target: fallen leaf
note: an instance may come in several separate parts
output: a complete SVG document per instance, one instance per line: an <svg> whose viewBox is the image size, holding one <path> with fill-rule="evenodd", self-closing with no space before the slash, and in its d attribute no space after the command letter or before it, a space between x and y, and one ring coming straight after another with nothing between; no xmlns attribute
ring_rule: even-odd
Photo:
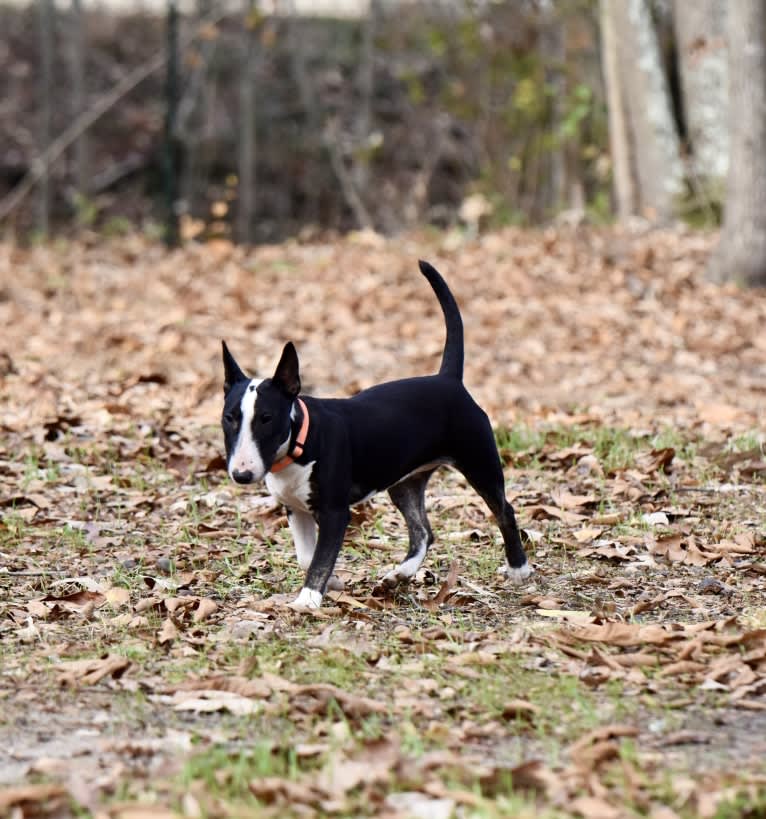
<svg viewBox="0 0 766 819"><path fill-rule="evenodd" d="M28 816L47 815L53 815L59 807L63 812L68 796L68 791L60 785L56 784L41 783L39 784L19 785L7 787L0 787L0 812L8 811L7 816L23 818ZM37 809L33 807L34 803L43 803L45 808L38 813Z"/></svg>
<svg viewBox="0 0 766 819"><path fill-rule="evenodd" d="M226 711L238 715L247 715L257 713L263 708L262 703L245 696L230 691L220 690L196 690L192 692L186 691L180 692L174 696L174 711L192 711L198 713L205 713L221 711Z"/></svg>
<svg viewBox="0 0 766 819"><path fill-rule="evenodd" d="M571 810L585 819L618 819L622 816L622 812L617 808L611 805L605 800L600 798L589 796L581 796L574 799L570 804Z"/></svg>
<svg viewBox="0 0 766 819"><path fill-rule="evenodd" d="M157 636L157 642L161 645L172 642L179 637L179 632L177 627L173 620L169 617L164 620L161 628Z"/></svg>
<svg viewBox="0 0 766 819"><path fill-rule="evenodd" d="M434 798L421 792L413 791L388 793L383 805L405 816L409 819L449 819L453 816L456 803L454 799L446 798Z"/></svg>
<svg viewBox="0 0 766 819"><path fill-rule="evenodd" d="M218 610L218 605L212 600L208 598L201 598L197 607L195 610L192 618L195 623L203 621Z"/></svg>
<svg viewBox="0 0 766 819"><path fill-rule="evenodd" d="M60 684L65 685L74 685L79 684L92 685L109 676L115 679L119 679L131 665L131 661L122 655L108 654L102 657L77 660L64 661L54 666L54 670L60 675Z"/></svg>
<svg viewBox="0 0 766 819"><path fill-rule="evenodd" d="M502 715L505 719L521 719L532 722L534 717L540 713L540 707L525 700L514 699L509 701L503 706Z"/></svg>

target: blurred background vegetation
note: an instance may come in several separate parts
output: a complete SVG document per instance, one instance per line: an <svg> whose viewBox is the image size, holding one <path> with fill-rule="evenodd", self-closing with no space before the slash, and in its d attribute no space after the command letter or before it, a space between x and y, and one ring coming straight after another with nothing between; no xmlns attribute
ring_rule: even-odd
<svg viewBox="0 0 766 819"><path fill-rule="evenodd" d="M600 219L609 217L609 166L604 91L600 76L597 5L587 0L571 0L548 10L535 3L373 4L357 16L307 16L284 4L269 15L255 7L231 11L201 0L196 9L181 15L176 111L171 140L178 181L177 209L185 234L230 235L248 241L275 241L296 233L366 227L390 233L418 224L537 223L568 209ZM41 106L48 94L52 135L58 135L121 80L167 50L165 14L100 8L53 8L52 89L41 89L40 7L3 7L0 87L5 109L1 116L0 198L13 191L45 147L39 144ZM91 227L113 231L163 221L165 122L168 93L165 61L119 99L68 147L50 170L50 229ZM242 122L247 113L253 120L250 213L242 219ZM17 231L39 230L39 209L29 197L9 214ZM76 71L84 72L79 100L75 99ZM246 80L253 86L249 96L242 87Z"/></svg>
<svg viewBox="0 0 766 819"><path fill-rule="evenodd" d="M699 226L715 226L722 220L729 152L727 21L729 5L713 0L525 0L494 2L475 0L321 0L224 1L198 0L180 8L171 0L137 8L118 0L92 7L77 0L37 0L31 5L0 5L0 146L0 219L7 235L26 238L81 231L153 231L169 240L220 237L246 242L271 242L365 228L390 235L417 226L455 227L473 233L500 225L621 221L665 224L680 219Z"/></svg>

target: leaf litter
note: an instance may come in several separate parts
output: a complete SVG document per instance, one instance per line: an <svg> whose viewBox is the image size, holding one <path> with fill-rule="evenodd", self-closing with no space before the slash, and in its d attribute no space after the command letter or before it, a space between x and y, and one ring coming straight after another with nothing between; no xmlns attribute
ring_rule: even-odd
<svg viewBox="0 0 766 819"><path fill-rule="evenodd" d="M14 363L2 376L0 456L0 709L0 810L15 816L61 816L77 809L102 817L346 815L409 816L508 815L615 816L712 816L727 803L757 804L764 791L766 652L762 398L766 382L763 294L705 283L702 273L713 242L708 235L668 231L631 235L612 230L508 230L467 241L414 234L386 242L360 234L322 245L289 244L248 250L219 241L168 252L138 236L28 248L0 244L0 352ZM501 561L500 541L481 503L452 472L433 479L428 504L437 542L413 584L391 591L376 582L405 551L405 527L385 498L357 510L338 569L347 586L312 617L287 607L301 583L282 512L261 492L240 493L221 472L219 339L224 337L254 372L267 373L288 336L299 345L306 391L341 396L382 380L435 371L443 341L438 307L415 270L419 256L440 265L460 300L467 330L466 383L495 423L508 484L537 574L524 590L509 589L495 570Z"/></svg>

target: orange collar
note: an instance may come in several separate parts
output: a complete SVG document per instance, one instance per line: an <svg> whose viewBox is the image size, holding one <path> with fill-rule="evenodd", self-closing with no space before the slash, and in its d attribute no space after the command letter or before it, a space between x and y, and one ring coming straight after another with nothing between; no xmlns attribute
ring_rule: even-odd
<svg viewBox="0 0 766 819"><path fill-rule="evenodd" d="M296 398L297 402L301 409L303 416L302 424L291 453L286 455L271 466L270 473L278 473L294 462L294 460L302 455L308 432L309 426L309 414L306 406L302 399Z"/></svg>

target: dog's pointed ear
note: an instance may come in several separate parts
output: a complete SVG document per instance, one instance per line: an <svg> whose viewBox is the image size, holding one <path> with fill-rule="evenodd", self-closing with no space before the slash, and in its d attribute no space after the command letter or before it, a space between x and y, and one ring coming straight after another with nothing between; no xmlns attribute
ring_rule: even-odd
<svg viewBox="0 0 766 819"><path fill-rule="evenodd" d="M299 363L296 350L292 342L287 342L284 348L279 362L276 368L272 381L291 397L297 396L300 391L301 386L299 372Z"/></svg>
<svg viewBox="0 0 766 819"><path fill-rule="evenodd" d="M242 371L227 347L226 342L222 340L222 347L224 370L224 386L223 384L224 394L228 393L234 384L240 381L247 380L247 376Z"/></svg>

